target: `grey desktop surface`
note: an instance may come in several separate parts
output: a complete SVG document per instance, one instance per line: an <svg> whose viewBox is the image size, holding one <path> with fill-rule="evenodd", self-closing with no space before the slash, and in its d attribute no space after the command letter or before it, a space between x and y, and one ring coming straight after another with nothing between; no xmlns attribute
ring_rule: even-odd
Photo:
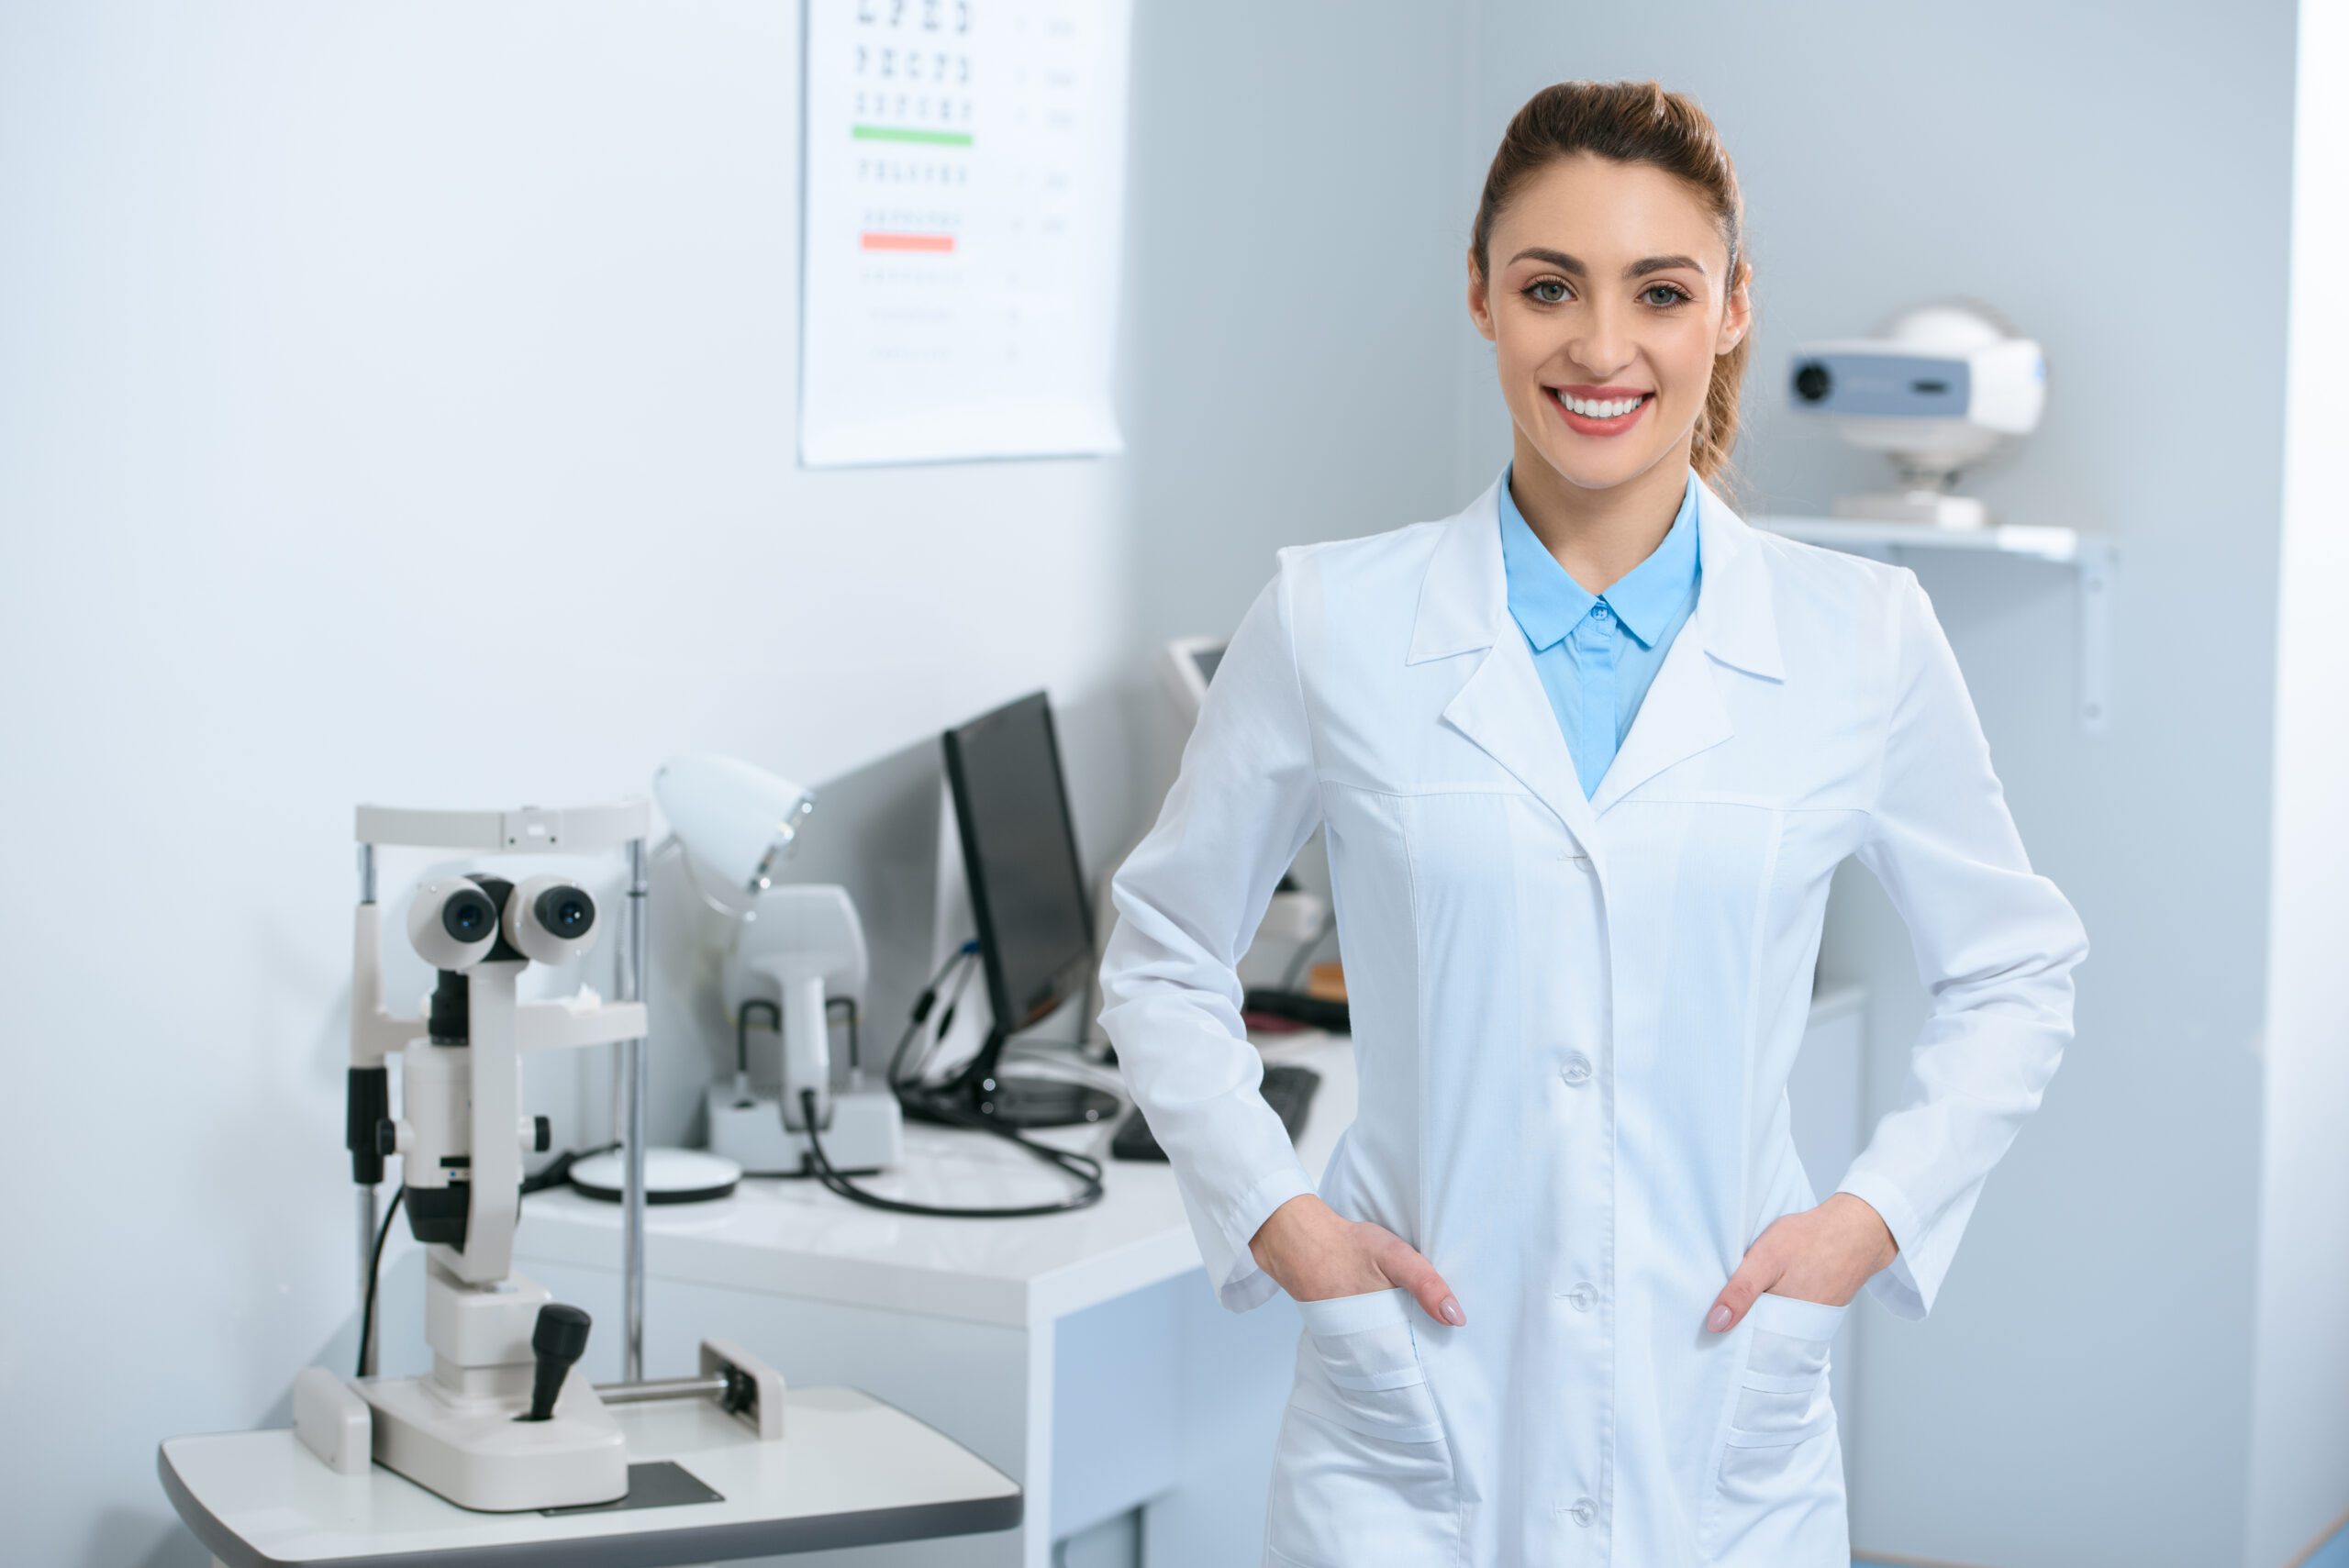
<svg viewBox="0 0 2349 1568"><path fill-rule="evenodd" d="M1025 1494L1010 1478L904 1411L849 1389L791 1390L793 1421L811 1463L781 1467L747 1462L762 1446L748 1440L726 1451L649 1440L639 1449L646 1462L674 1461L721 1499L643 1507L483 1515L451 1505L379 1464L363 1476L337 1476L284 1429L175 1438L159 1445L157 1465L163 1490L188 1528L220 1562L235 1568L654 1568L1002 1530L1021 1523ZM840 1495L820 1473L845 1468L886 1477L885 1460L912 1451L924 1458L870 1506L832 1508L816 1501ZM674 1434L681 1421L699 1422L698 1441L727 1418L672 1411L646 1436ZM647 1407L625 1418L640 1423Z"/></svg>

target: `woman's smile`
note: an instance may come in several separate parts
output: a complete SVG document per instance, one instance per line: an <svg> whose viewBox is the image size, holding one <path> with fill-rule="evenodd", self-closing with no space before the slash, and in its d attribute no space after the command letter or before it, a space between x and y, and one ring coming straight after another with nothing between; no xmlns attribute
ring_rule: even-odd
<svg viewBox="0 0 2349 1568"><path fill-rule="evenodd" d="M1586 436L1605 437L1618 435L1633 428L1655 397L1652 391L1626 391L1622 389L1543 386L1543 395L1571 431Z"/></svg>

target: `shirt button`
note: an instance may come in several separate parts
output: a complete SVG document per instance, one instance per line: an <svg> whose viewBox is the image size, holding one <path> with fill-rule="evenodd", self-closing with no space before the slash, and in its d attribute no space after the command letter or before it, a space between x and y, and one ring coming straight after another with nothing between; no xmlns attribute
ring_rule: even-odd
<svg viewBox="0 0 2349 1568"><path fill-rule="evenodd" d="M1590 1311L1598 1298L1598 1292L1588 1282L1582 1282L1577 1284L1568 1294L1567 1298L1576 1310L1586 1312Z"/></svg>
<svg viewBox="0 0 2349 1568"><path fill-rule="evenodd" d="M1593 1522L1596 1513L1596 1503L1586 1496L1575 1500L1567 1511L1577 1524L1587 1527Z"/></svg>
<svg viewBox="0 0 2349 1568"><path fill-rule="evenodd" d="M1608 606L1603 601L1594 605L1590 612L1590 616L1593 619L1604 621L1609 617L1610 612Z"/></svg>
<svg viewBox="0 0 2349 1568"><path fill-rule="evenodd" d="M1562 1069L1562 1075L1569 1084L1580 1085L1589 1079L1593 1071L1592 1062L1583 1053L1576 1051L1569 1054Z"/></svg>

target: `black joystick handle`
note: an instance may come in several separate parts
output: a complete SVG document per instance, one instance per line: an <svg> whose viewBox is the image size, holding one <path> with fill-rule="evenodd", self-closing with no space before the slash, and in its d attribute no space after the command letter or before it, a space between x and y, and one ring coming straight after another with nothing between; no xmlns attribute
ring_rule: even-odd
<svg viewBox="0 0 2349 1568"><path fill-rule="evenodd" d="M573 1366L582 1358L588 1340L592 1319L584 1310L566 1305L550 1304L542 1307L537 1318L531 1342L536 1360L533 1391L529 1411L519 1419L535 1422L550 1420L557 1397Z"/></svg>

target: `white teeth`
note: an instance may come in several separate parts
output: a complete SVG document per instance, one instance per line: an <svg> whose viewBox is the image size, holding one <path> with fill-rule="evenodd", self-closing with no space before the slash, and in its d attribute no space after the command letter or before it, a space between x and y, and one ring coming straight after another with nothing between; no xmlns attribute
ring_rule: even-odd
<svg viewBox="0 0 2349 1568"><path fill-rule="evenodd" d="M1602 400L1586 400L1553 392L1560 403L1571 411L1587 417L1605 418L1619 417L1639 406L1646 395L1624 399Z"/></svg>

